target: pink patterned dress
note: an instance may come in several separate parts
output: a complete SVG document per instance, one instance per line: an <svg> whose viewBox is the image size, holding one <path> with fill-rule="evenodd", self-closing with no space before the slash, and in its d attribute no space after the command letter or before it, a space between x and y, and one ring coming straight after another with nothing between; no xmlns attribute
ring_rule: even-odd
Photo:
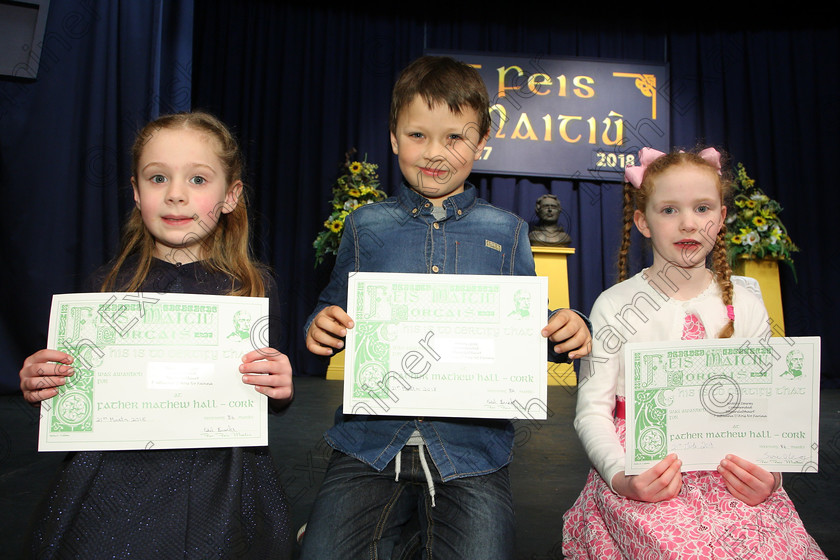
<svg viewBox="0 0 840 560"><path fill-rule="evenodd" d="M589 473L585 486L575 503L563 516L563 554L570 559L622 560L681 560L736 559L775 560L826 559L825 555L805 529L786 491L781 487L771 494L765 502L753 507L739 500L728 491L720 474L715 471L695 471L682 474L682 487L677 497L663 502L651 503L631 500L614 493L594 468ZM695 315L686 315L682 339L705 338L704 326ZM623 415L623 398L617 404L618 414L614 422L621 444L625 444L625 421Z"/></svg>

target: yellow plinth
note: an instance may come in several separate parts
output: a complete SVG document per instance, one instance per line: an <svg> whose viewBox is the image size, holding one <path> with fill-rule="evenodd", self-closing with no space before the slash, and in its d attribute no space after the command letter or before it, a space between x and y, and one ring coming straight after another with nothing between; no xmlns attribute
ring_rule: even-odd
<svg viewBox="0 0 840 560"><path fill-rule="evenodd" d="M550 309L568 308L570 304L568 281L568 274L567 257L575 252L575 248L561 247L551 247L533 246L532 250L534 257L537 276L545 276L549 278L549 300L548 305ZM576 385L576 375L572 364L559 364L548 362L548 385L555 385L572 386Z"/></svg>
<svg viewBox="0 0 840 560"><path fill-rule="evenodd" d="M331 357L326 373L326 379L331 380L344 380L344 352L341 352Z"/></svg>
<svg viewBox="0 0 840 560"><path fill-rule="evenodd" d="M779 278L778 261L774 260L755 260L739 259L733 266L733 274L755 278L759 283L763 300L770 319L773 336L785 336L783 312Z"/></svg>

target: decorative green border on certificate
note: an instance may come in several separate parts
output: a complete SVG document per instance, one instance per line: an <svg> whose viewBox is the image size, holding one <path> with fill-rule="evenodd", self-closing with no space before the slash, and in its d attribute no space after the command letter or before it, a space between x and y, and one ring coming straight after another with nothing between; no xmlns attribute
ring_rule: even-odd
<svg viewBox="0 0 840 560"><path fill-rule="evenodd" d="M354 380L353 392L354 398L363 398L384 399L390 396L388 380L388 372L384 364L390 364L390 347L389 340L383 336L392 324L384 322L368 322L358 326L359 331L356 338L355 357L355 367L358 374Z"/></svg>
<svg viewBox="0 0 840 560"><path fill-rule="evenodd" d="M87 328L87 318L96 312L92 308L62 305L60 309L58 334L60 343L57 349L70 354L78 354L74 367L75 374L67 379L67 384L59 388L59 393L53 401L54 410L51 418L50 431L58 433L67 432L91 432L93 428L94 394L93 373L90 368L102 358L83 344L75 348L68 347L65 341L82 339Z"/></svg>
<svg viewBox="0 0 840 560"><path fill-rule="evenodd" d="M660 405L665 396L666 390L658 389L659 390L641 391L636 391L636 417L635 428L638 445L635 450L635 460L660 460L666 456L667 446L667 428L663 421L667 413L665 407Z"/></svg>

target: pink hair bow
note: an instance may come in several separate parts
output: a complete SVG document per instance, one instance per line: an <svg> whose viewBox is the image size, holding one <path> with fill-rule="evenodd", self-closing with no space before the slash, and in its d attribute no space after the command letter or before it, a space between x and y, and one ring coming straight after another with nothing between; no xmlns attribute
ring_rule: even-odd
<svg viewBox="0 0 840 560"><path fill-rule="evenodd" d="M709 147L699 152L698 155L702 158L714 168L717 170L718 174L721 174L721 155L715 148Z"/></svg>
<svg viewBox="0 0 840 560"><path fill-rule="evenodd" d="M646 168L655 160L667 154L655 149L647 147L642 147L639 153L639 160L640 164L636 166L629 166L625 167L625 180L630 183L636 188L640 188Z"/></svg>
<svg viewBox="0 0 840 560"><path fill-rule="evenodd" d="M635 166L627 166L625 169L625 181L630 182L636 189L640 188L646 169L652 162L667 154L655 149L647 147L642 147L639 153L639 165ZM698 155L718 171L719 175L721 172L720 153L714 148L709 147L699 152Z"/></svg>

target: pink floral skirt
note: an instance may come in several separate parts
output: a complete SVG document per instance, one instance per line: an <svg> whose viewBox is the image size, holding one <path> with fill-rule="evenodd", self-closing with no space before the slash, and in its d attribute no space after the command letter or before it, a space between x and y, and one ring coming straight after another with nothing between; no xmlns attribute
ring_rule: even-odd
<svg viewBox="0 0 840 560"><path fill-rule="evenodd" d="M573 506L563 516L563 552L566 558L574 559L587 558L602 560L702 559L773 560L826 559L825 555L805 529L787 493L781 487L760 505L752 507L737 499L726 488L722 478L716 471L698 471L683 473L681 491L675 499L657 503L639 502L614 494L595 469L591 469L584 488ZM625 435L625 419L615 419L616 429L623 446Z"/></svg>

